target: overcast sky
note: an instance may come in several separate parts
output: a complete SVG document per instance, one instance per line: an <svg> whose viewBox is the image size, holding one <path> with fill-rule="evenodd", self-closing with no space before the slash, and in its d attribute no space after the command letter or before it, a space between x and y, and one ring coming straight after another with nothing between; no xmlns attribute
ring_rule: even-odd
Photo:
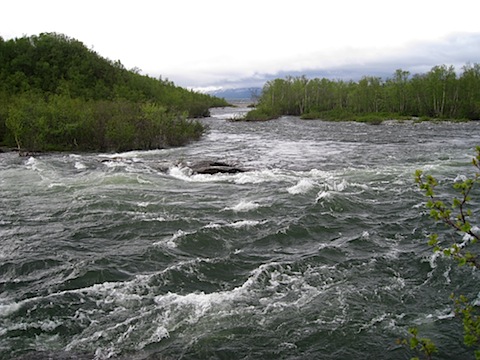
<svg viewBox="0 0 480 360"><path fill-rule="evenodd" d="M262 86L265 80L290 74L347 79L357 79L360 75L390 76L398 67L413 72L425 72L435 65L445 64L453 65L459 70L463 64L480 62L480 41L479 0L328 0L243 0L239 1L217 0L135 0L84 0L80 1L50 0L12 0L2 2L0 17L0 36L7 39L46 32L57 32L79 40L102 56L114 60L119 60L128 68L140 68L142 73L167 78L182 86L193 87L243 87Z"/></svg>

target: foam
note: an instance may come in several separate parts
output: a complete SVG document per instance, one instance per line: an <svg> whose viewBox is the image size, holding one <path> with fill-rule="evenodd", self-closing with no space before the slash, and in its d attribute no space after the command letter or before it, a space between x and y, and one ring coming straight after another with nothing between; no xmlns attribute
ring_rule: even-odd
<svg viewBox="0 0 480 360"><path fill-rule="evenodd" d="M168 247L172 248L176 248L178 245L178 240L188 235L196 233L194 232L187 232L180 229L179 229L170 238L166 240L164 239L153 243L153 245L165 245Z"/></svg>
<svg viewBox="0 0 480 360"><path fill-rule="evenodd" d="M237 204L232 207L228 207L223 210L230 210L236 212L246 212L258 209L260 206L259 204L252 201L248 201L242 200Z"/></svg>
<svg viewBox="0 0 480 360"><path fill-rule="evenodd" d="M294 195L301 194L305 194L311 190L315 187L316 183L309 179L301 179L297 184L288 188L287 190L290 194Z"/></svg>
<svg viewBox="0 0 480 360"><path fill-rule="evenodd" d="M6 317L14 313L20 309L22 305L21 303L17 303L13 302L15 303L5 304L0 304L0 317Z"/></svg>
<svg viewBox="0 0 480 360"><path fill-rule="evenodd" d="M331 197L331 193L327 191L320 191L317 195L315 202L317 203L322 200L330 199Z"/></svg>
<svg viewBox="0 0 480 360"><path fill-rule="evenodd" d="M338 192L342 192L347 189L347 188L349 184L344 178L340 183L338 183L335 181L334 180L333 184L326 184L327 188L332 191Z"/></svg>
<svg viewBox="0 0 480 360"><path fill-rule="evenodd" d="M288 174L283 171L276 169L271 170L266 168L266 170L252 171L236 174L233 181L237 184L257 184L269 182L294 181L298 179L298 176Z"/></svg>
<svg viewBox="0 0 480 360"><path fill-rule="evenodd" d="M87 168L87 166L81 162L80 161L76 161L74 165L75 169L79 170L83 170Z"/></svg>
<svg viewBox="0 0 480 360"><path fill-rule="evenodd" d="M241 220L227 225L230 227L234 228L251 227L258 225L265 222L263 222L252 220Z"/></svg>
<svg viewBox="0 0 480 360"><path fill-rule="evenodd" d="M34 157L29 157L27 161L26 160L25 165L29 166L33 166L39 163L38 162Z"/></svg>

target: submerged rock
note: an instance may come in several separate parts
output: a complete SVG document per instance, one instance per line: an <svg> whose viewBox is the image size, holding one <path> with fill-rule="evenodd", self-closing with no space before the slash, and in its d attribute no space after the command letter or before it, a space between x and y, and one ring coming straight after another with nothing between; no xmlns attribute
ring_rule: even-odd
<svg viewBox="0 0 480 360"><path fill-rule="evenodd" d="M229 174L242 173L248 170L227 163L215 161L204 161L191 165L190 168L194 174L212 174L225 173Z"/></svg>

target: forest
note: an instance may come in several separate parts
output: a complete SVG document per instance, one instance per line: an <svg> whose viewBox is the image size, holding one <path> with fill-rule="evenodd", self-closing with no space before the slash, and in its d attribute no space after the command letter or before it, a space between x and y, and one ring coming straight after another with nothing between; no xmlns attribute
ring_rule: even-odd
<svg viewBox="0 0 480 360"><path fill-rule="evenodd" d="M102 57L79 41L58 33L43 33L39 35L6 40L0 37L0 146L15 147L23 151L122 151L136 149L151 149L182 145L199 138L205 130L201 123L191 119L209 115L209 108L228 105L225 100L179 87L167 79L155 78L139 74L138 70L128 70L118 61L113 61Z"/></svg>
<svg viewBox="0 0 480 360"><path fill-rule="evenodd" d="M305 76L271 80L265 84L256 108L247 114L246 120L264 120L273 119L283 115L291 115L300 116L305 119L344 120L355 120L375 123L390 118L398 119L415 117L423 120L436 119L449 119L476 120L480 119L480 64L464 64L461 74L457 74L454 67L445 65L435 66L428 72L423 74L412 74L401 69L396 70L392 77L385 80L379 77L365 76L358 81L331 80L324 78L307 79Z"/></svg>

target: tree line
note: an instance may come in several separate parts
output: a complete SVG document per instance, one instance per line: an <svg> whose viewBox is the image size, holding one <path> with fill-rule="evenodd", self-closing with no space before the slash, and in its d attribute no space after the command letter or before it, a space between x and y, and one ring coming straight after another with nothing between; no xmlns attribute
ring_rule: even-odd
<svg viewBox="0 0 480 360"><path fill-rule="evenodd" d="M13 39L7 41L0 37L0 144L17 147L26 150L69 150L102 151L157 148L181 145L200 137L205 129L199 122L191 119L208 115L211 107L228 105L225 100L179 87L169 80L141 75L137 70L127 70L120 62L103 58L79 41L57 33L45 33L38 35Z"/></svg>
<svg viewBox="0 0 480 360"><path fill-rule="evenodd" d="M306 118L318 118L342 120L352 120L366 118L400 116L447 119L480 119L480 63L463 65L462 72L459 76L454 67L445 65L435 66L427 73L414 75L401 69L396 70L392 77L385 79L373 76L364 76L358 81L331 80L324 78L289 77L269 81L265 84L256 109L247 115L247 119L269 119L284 115L302 116Z"/></svg>

